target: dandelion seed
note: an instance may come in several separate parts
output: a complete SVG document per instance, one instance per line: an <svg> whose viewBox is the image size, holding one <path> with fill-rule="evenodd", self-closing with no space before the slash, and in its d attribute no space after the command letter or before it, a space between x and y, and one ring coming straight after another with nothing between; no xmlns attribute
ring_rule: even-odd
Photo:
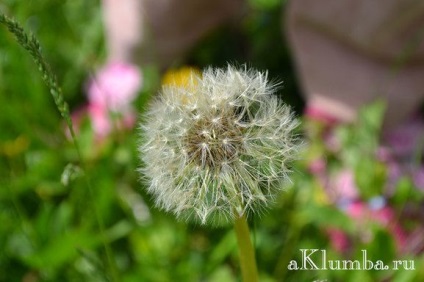
<svg viewBox="0 0 424 282"><path fill-rule="evenodd" d="M295 158L300 144L293 130L299 125L289 107L281 103L274 94L276 86L267 82L267 73L228 66L228 69L206 69L201 76L194 73L184 86L169 85L164 87L158 98L151 104L141 128L143 143L139 148L144 167L140 170L148 181L148 191L154 198L158 207L174 213L178 217L196 221L204 224L211 222L220 224L233 221L237 217L260 212L269 205L283 186L289 172L289 164Z"/></svg>

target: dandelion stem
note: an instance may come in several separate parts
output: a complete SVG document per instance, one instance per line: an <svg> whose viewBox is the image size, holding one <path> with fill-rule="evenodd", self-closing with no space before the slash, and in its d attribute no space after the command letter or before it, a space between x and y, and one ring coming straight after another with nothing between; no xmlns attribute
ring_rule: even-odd
<svg viewBox="0 0 424 282"><path fill-rule="evenodd" d="M258 274L257 269L254 249L250 238L250 234L248 225L246 219L244 215L236 219L234 227L236 234L239 249L240 261L241 268L243 280L245 282L258 282Z"/></svg>

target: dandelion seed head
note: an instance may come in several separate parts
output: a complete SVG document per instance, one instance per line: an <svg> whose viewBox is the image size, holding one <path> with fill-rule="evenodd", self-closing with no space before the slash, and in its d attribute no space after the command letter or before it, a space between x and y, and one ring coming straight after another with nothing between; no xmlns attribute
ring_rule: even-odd
<svg viewBox="0 0 424 282"><path fill-rule="evenodd" d="M298 124L289 107L281 103L274 94L276 87L267 81L267 73L254 70L240 69L230 66L226 69L206 69L202 75L194 73L184 86L169 85L163 88L159 96L150 106L141 125L142 144L140 148L140 155L144 165L140 170L148 181L148 191L154 198L157 206L167 211L173 212L177 217L196 221L205 224L209 222L220 224L230 222L238 215L259 213L264 210L282 188L283 183L287 178L291 161L296 158L299 145L298 139L294 131Z"/></svg>

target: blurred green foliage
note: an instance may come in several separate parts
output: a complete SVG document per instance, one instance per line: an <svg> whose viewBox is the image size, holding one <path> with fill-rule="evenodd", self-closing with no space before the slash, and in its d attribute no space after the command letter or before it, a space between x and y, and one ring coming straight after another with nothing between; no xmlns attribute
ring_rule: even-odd
<svg viewBox="0 0 424 282"><path fill-rule="evenodd" d="M65 126L32 60L2 26L0 35L0 281L173 281L240 281L234 232L229 228L209 228L178 222L170 215L164 214L153 207L136 170L139 165L137 146L138 138L136 130L116 133L100 146L96 145L88 120L82 123L78 140L81 147L82 160L78 158L75 147L66 136ZM270 211L252 220L258 264L262 281L416 281L424 281L424 257L420 255L403 258L397 256L392 236L379 225L368 225L373 240L365 242L359 240L357 226L346 214L323 198L321 186L308 170L308 162L316 156L324 156L334 171L346 167L354 171L355 179L364 199L380 194L387 180L387 167L375 158L383 107L377 104L364 110L358 125L341 127L336 130L343 148L336 153L327 151L321 139L311 138L300 161L293 167L292 181ZM84 82L105 57L99 2L78 0L69 1L51 0L30 1L4 0L0 5L0 11L17 19L41 41L44 53L60 81L66 99L74 110L84 103ZM282 97L298 110L302 109L286 45L281 37L281 1L250 0L250 12L239 27L226 26L204 39L186 58L186 62L201 67L212 64L216 66L224 65L228 61L249 62L254 68L269 69L271 77L285 80ZM325 230L331 227L341 229L355 239L348 254L349 259L360 258L361 249L367 249L374 260L413 259L416 271L288 271L287 266L291 259L301 261L299 249L310 248L325 249L333 260L347 258L332 248ZM409 200L419 204L424 199L407 177L399 181L391 201L399 212ZM145 84L135 105L141 112L159 84L159 73L152 67L144 70ZM310 133L317 131L319 126L305 123L304 129ZM275 51L269 53L270 45Z"/></svg>

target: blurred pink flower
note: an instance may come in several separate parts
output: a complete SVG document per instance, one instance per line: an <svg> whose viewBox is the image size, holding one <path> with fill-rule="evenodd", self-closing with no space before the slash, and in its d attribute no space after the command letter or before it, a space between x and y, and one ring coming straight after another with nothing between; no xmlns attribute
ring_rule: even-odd
<svg viewBox="0 0 424 282"><path fill-rule="evenodd" d="M349 246L349 239L345 232L339 229L334 228L330 228L326 230L329 237L331 246L337 251L340 252L346 252Z"/></svg>
<svg viewBox="0 0 424 282"><path fill-rule="evenodd" d="M103 107L95 104L88 104L73 112L71 116L75 131L77 133L79 132L81 124L84 118L84 117L88 117L90 121L92 130L93 130L96 140L100 141L112 132L113 128L115 127L118 129L129 129L134 127L136 120L136 116L135 112L131 109L124 113L119 118L115 120L111 117L111 113ZM72 138L70 136L69 130L66 130L66 134L68 138Z"/></svg>
<svg viewBox="0 0 424 282"><path fill-rule="evenodd" d="M386 183L385 192L383 192L387 195L393 195L396 189L399 180L404 174L401 166L397 161L391 160L386 163L387 172L388 172Z"/></svg>
<svg viewBox="0 0 424 282"><path fill-rule="evenodd" d="M366 204L358 201L353 203L347 208L346 213L360 225L365 224L368 222L376 222L380 224L390 232L395 240L398 250L401 250L405 246L406 240L406 234L397 221L396 215L393 209L389 206L385 206L376 210L372 209Z"/></svg>
<svg viewBox="0 0 424 282"><path fill-rule="evenodd" d="M334 116L326 110L321 109L315 106L309 105L307 105L304 111L304 115L308 117L313 120L320 121L325 124L330 126L333 125L338 124L340 121Z"/></svg>
<svg viewBox="0 0 424 282"><path fill-rule="evenodd" d="M354 200L359 197L359 193L355 181L354 174L351 170L347 169L342 169L336 176L330 180L329 188L332 189L328 192L334 193L335 201L339 202L346 201L350 201Z"/></svg>
<svg viewBox="0 0 424 282"><path fill-rule="evenodd" d="M75 130L78 132L82 120L84 116L88 116L97 141L100 141L112 132L113 128L122 129L128 129L134 126L136 119L136 115L131 104L137 96L142 83L142 79L141 72L138 67L127 63L109 63L101 69L89 83L87 88L88 104L84 106L72 113L72 119L75 126Z"/></svg>
<svg viewBox="0 0 424 282"><path fill-rule="evenodd" d="M356 185L354 172L346 166L337 171L328 168L325 159L326 154L338 154L343 148L334 128L338 121L324 112L308 107L305 111L305 115L313 121L317 121L324 126L318 131L320 140L324 140L324 155L309 161L308 169L324 188L332 202L336 204L352 219L357 229L357 233L363 242L369 242L374 237L369 227L376 224L388 231L392 235L398 251L404 252L409 241L409 235L402 226L394 209L388 205L385 198L393 194L399 180L405 175L411 176L416 188L424 190L424 166L411 167L411 162L420 147L420 142L424 141L424 118L417 116L413 118L394 129L384 134L382 143L375 153L376 160L382 163L387 168L387 176L385 189L383 193L385 197L375 197L366 202L361 199L360 192ZM349 248L349 236L342 230L334 228L326 229L332 247L337 251L344 252Z"/></svg>
<svg viewBox="0 0 424 282"><path fill-rule="evenodd" d="M424 121L422 117L416 116L398 126L394 129L384 134L383 142L385 142L393 151L398 157L405 158L411 158L419 146L419 142L421 141L424 136Z"/></svg>
<svg viewBox="0 0 424 282"><path fill-rule="evenodd" d="M71 113L71 119L73 127L73 131L74 130L76 135L78 135L82 121L86 115L87 113L87 106L83 106L79 108L78 108ZM72 139L70 131L67 125L65 125L65 134L68 139Z"/></svg>
<svg viewBox="0 0 424 282"><path fill-rule="evenodd" d="M118 118L114 120L109 111L103 107L99 106L95 104L88 104L88 114L90 118L92 126L94 132L96 137L101 139L109 135L114 128L121 129L119 130L133 128L136 121L136 116L135 112L131 109L129 109Z"/></svg>
<svg viewBox="0 0 424 282"><path fill-rule="evenodd" d="M91 122L92 128L97 138L102 138L106 136L110 133L112 129L112 125L109 117L109 113L107 109L101 106L94 104L89 104L87 109L89 117Z"/></svg>
<svg viewBox="0 0 424 282"><path fill-rule="evenodd" d="M389 162L394 161L394 158L391 151L388 147L384 146L380 146L377 148L376 157L380 162Z"/></svg>
<svg viewBox="0 0 424 282"><path fill-rule="evenodd" d="M92 129L97 139L100 139L108 135L112 129L111 123L110 123L108 115L108 111L101 107L97 106L93 104L87 104L78 109L72 113L71 117L75 132L78 134L80 130L81 124L84 118L88 117L90 121ZM66 133L69 139L70 137L69 130L66 130Z"/></svg>
<svg viewBox="0 0 424 282"><path fill-rule="evenodd" d="M322 158L317 158L313 160L308 164L308 168L311 173L315 175L319 175L325 173L326 171L326 163L324 159Z"/></svg>
<svg viewBox="0 0 424 282"><path fill-rule="evenodd" d="M413 179L415 186L419 189L424 190L424 166L422 166L414 171L412 177L413 175Z"/></svg>
<svg viewBox="0 0 424 282"><path fill-rule="evenodd" d="M88 98L90 103L115 112L123 112L127 110L137 95L142 83L142 79L141 72L138 67L127 63L109 63L101 69L98 72L88 85Z"/></svg>
<svg viewBox="0 0 424 282"><path fill-rule="evenodd" d="M363 202L357 201L352 203L347 207L346 212L351 218L355 219L359 219L365 216L366 206Z"/></svg>
<svg viewBox="0 0 424 282"><path fill-rule="evenodd" d="M342 150L342 144L341 142L333 130L328 130L326 133L325 131L322 138L327 149L327 150L333 153L337 153Z"/></svg>
<svg viewBox="0 0 424 282"><path fill-rule="evenodd" d="M398 249L399 250L403 249L406 243L406 233L403 229L398 222L398 218L397 218L393 208L392 208L388 206L384 206L386 207L380 209L374 214L373 218L384 226L388 227L387 228L393 236L396 242L396 245Z"/></svg>

